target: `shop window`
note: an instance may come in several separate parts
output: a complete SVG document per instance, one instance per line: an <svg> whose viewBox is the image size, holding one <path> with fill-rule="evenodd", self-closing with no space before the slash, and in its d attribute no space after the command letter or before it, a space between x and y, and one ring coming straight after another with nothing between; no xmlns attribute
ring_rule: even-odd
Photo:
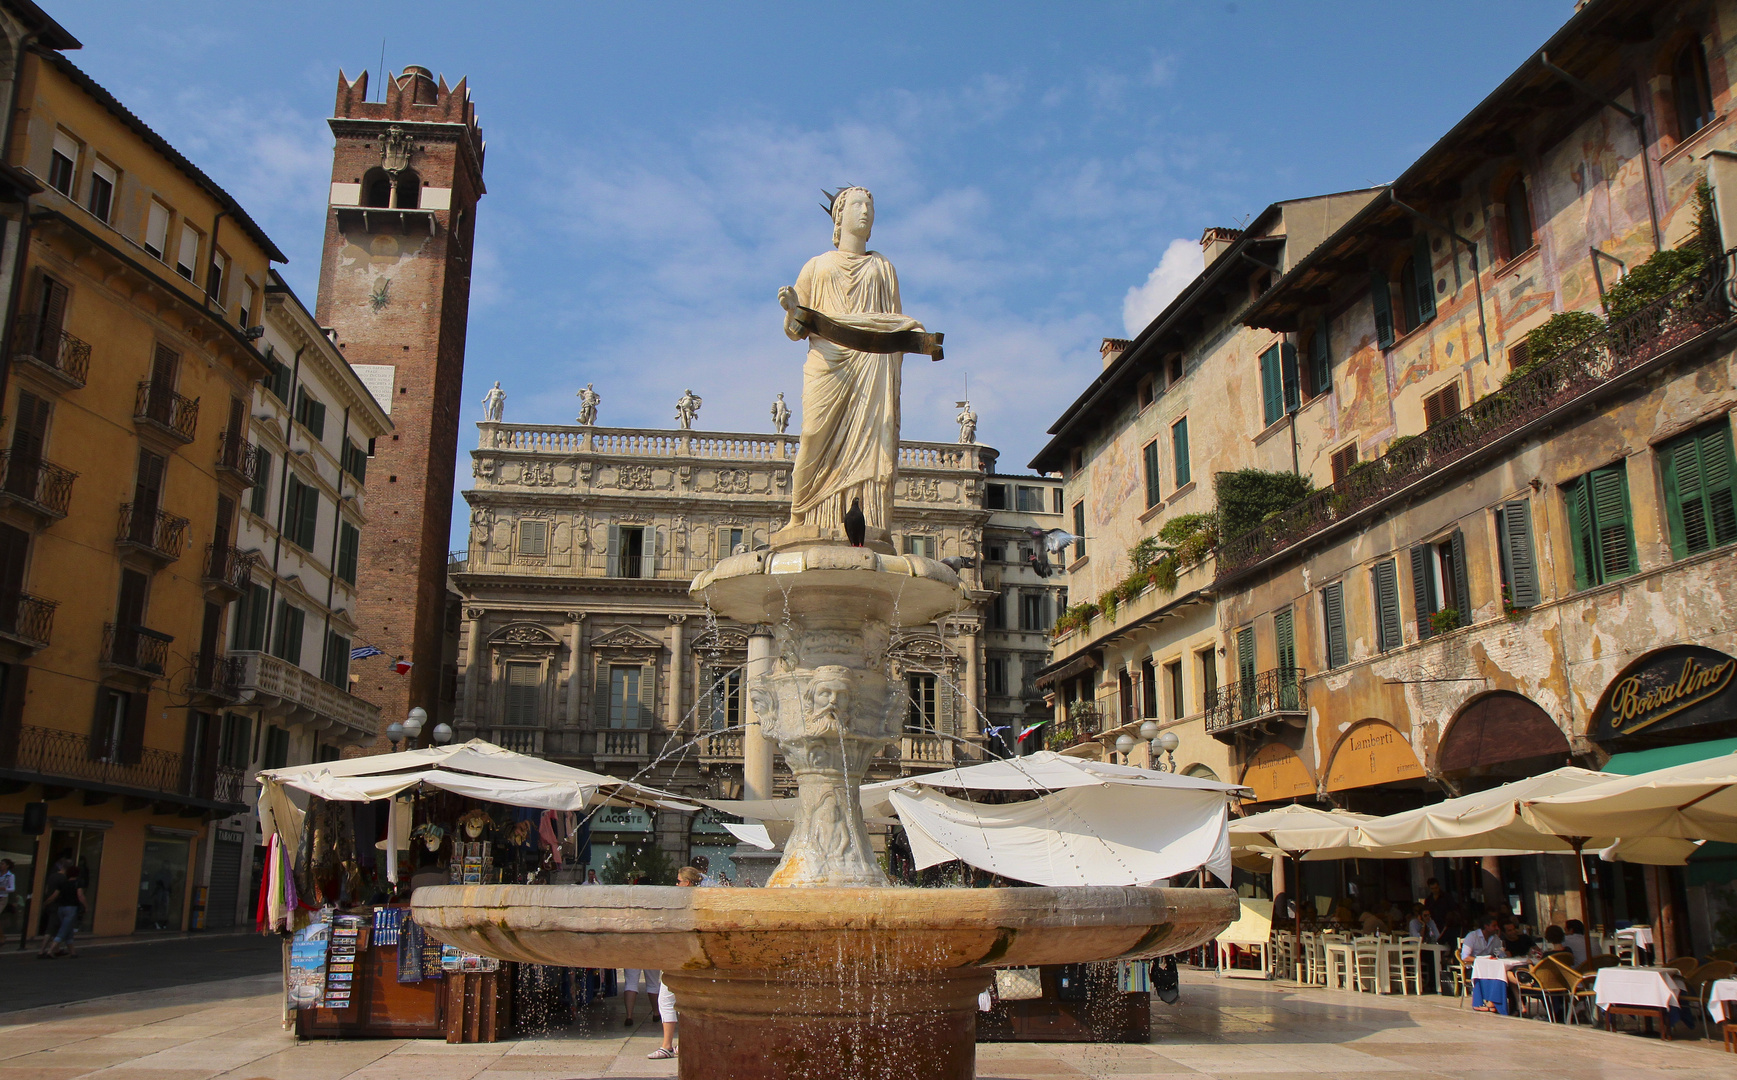
<svg viewBox="0 0 1737 1080"><path fill-rule="evenodd" d="M1336 484L1343 480L1352 470L1358 461L1358 450L1357 443L1353 442L1332 453L1331 460L1332 481Z"/></svg>
<svg viewBox="0 0 1737 1080"><path fill-rule="evenodd" d="M539 699L541 691L541 665L533 662L509 662L504 665L505 698L504 703L504 723L509 726L534 727L540 723Z"/></svg>
<svg viewBox="0 0 1737 1080"><path fill-rule="evenodd" d="M1505 607L1515 609L1535 607L1541 599L1535 557L1529 502L1523 499L1504 502L1496 512L1496 524Z"/></svg>
<svg viewBox="0 0 1737 1080"><path fill-rule="evenodd" d="M1424 407L1426 428L1431 427L1458 414L1461 410L1459 384L1451 383L1425 398Z"/></svg>
<svg viewBox="0 0 1737 1080"><path fill-rule="evenodd" d="M1638 566L1624 462L1620 461L1577 478L1562 488L1568 511L1573 551L1576 587L1584 589L1633 575Z"/></svg>
<svg viewBox="0 0 1737 1080"><path fill-rule="evenodd" d="M934 734L939 731L939 704L937 675L930 673L912 673L907 676L907 691L909 698L909 706L906 731Z"/></svg>
<svg viewBox="0 0 1737 1080"><path fill-rule="evenodd" d="M1464 537L1460 530L1456 530L1443 541L1414 546L1410 553L1414 607L1419 640L1427 639L1437 631L1437 621L1444 623L1441 629L1450 629L1471 624L1471 607L1467 579ZM1450 612L1451 617L1438 620L1433 617Z"/></svg>
<svg viewBox="0 0 1737 1080"><path fill-rule="evenodd" d="M1008 692L1008 661L1002 657L988 657L985 662L985 691L988 696L1006 696Z"/></svg>
<svg viewBox="0 0 1737 1080"><path fill-rule="evenodd" d="M80 144L64 131L56 131L53 140L48 177L48 184L63 195L71 197L73 190Z"/></svg>
<svg viewBox="0 0 1737 1080"><path fill-rule="evenodd" d="M1008 510L1007 485L996 483L986 484L985 505L987 509L996 510Z"/></svg>
<svg viewBox="0 0 1737 1080"><path fill-rule="evenodd" d="M1190 459L1187 417L1181 417L1171 427L1173 458L1173 476L1175 485L1178 489L1187 486L1191 481L1191 464Z"/></svg>
<svg viewBox="0 0 1737 1080"><path fill-rule="evenodd" d="M1698 35L1682 48L1675 56L1672 68L1672 87L1679 140L1685 140L1713 121L1715 113L1704 44Z"/></svg>
<svg viewBox="0 0 1737 1080"><path fill-rule="evenodd" d="M1326 657L1328 669L1342 668L1348 661L1348 647L1342 582L1334 582L1323 587L1321 591L1323 606L1323 625L1325 633Z"/></svg>
<svg viewBox="0 0 1737 1080"><path fill-rule="evenodd" d="M1144 446L1142 453L1143 460L1146 506L1149 508L1161 502L1160 483L1159 452L1158 444L1155 440Z"/></svg>
<svg viewBox="0 0 1737 1080"><path fill-rule="evenodd" d="M1682 558L1737 541L1737 465L1734 461L1732 435L1729 421L1722 419L1661 446L1657 452L1663 464L1667 510L1673 557Z"/></svg>
<svg viewBox="0 0 1737 1080"><path fill-rule="evenodd" d="M1398 648L1403 644L1400 615L1397 578L1397 568L1395 560L1389 559L1375 564L1371 569L1371 576L1375 610L1377 618L1377 650L1383 652Z"/></svg>

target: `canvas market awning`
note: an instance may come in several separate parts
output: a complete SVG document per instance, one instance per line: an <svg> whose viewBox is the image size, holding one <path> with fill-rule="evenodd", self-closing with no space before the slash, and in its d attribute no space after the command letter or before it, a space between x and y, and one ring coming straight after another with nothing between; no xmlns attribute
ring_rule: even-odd
<svg viewBox="0 0 1737 1080"><path fill-rule="evenodd" d="M1521 807L1525 820L1542 831L1568 835L1642 837L1671 837L1690 840L1737 841L1737 754L1727 754L1631 776L1619 777L1569 793L1528 800Z"/></svg>

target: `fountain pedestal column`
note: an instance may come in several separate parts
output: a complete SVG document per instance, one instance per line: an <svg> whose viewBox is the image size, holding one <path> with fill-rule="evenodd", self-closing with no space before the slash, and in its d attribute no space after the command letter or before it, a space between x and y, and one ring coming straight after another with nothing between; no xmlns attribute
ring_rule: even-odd
<svg viewBox="0 0 1737 1080"><path fill-rule="evenodd" d="M918 1075L927 1080L971 1080L975 1074L975 1030L978 996L991 984L990 970L968 967L936 972L873 972L871 959L862 969L823 965L793 971L665 972L663 976L679 1003L682 1045L695 1051L679 1057L680 1080L901 1080Z"/></svg>

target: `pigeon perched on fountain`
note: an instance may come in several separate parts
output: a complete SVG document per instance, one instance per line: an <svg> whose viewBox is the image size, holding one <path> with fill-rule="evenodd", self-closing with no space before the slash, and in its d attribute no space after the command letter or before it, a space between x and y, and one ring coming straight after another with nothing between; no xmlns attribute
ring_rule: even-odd
<svg viewBox="0 0 1737 1080"><path fill-rule="evenodd" d="M842 521L847 538L853 547L863 547L866 536L866 519L861 507L860 498L853 498L850 508L844 516Z"/></svg>
<svg viewBox="0 0 1737 1080"><path fill-rule="evenodd" d="M956 572L976 567L977 563L976 558L969 556L956 555L946 557L940 560L941 563Z"/></svg>

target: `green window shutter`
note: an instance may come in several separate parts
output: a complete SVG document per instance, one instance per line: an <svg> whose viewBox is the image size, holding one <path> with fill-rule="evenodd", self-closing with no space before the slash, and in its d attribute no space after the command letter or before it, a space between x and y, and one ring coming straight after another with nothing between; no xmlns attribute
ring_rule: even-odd
<svg viewBox="0 0 1737 1080"><path fill-rule="evenodd" d="M1723 422L1675 440L1659 450L1664 463L1665 494L1673 557L1680 558L1737 541L1737 507L1734 503L1732 445L1729 427Z"/></svg>
<svg viewBox="0 0 1737 1080"><path fill-rule="evenodd" d="M1301 391L1297 349L1293 344L1285 343L1280 346L1280 363L1284 411L1288 414L1296 411L1301 405Z"/></svg>
<svg viewBox="0 0 1737 1080"><path fill-rule="evenodd" d="M299 521L296 528L296 543L311 554L316 544L320 499L318 488L303 483L301 490Z"/></svg>
<svg viewBox="0 0 1737 1080"><path fill-rule="evenodd" d="M1191 473L1187 417L1182 417L1172 427L1172 434L1174 465L1174 482L1177 487L1183 487L1191 481Z"/></svg>
<svg viewBox="0 0 1737 1080"><path fill-rule="evenodd" d="M257 516L263 517L267 515L272 458L271 452L263 447L257 450L258 460L255 483L250 494L250 510Z"/></svg>
<svg viewBox="0 0 1737 1080"><path fill-rule="evenodd" d="M1638 567L1624 463L1619 463L1594 471L1591 475L1591 497L1596 525L1597 558L1601 582L1615 580L1633 574Z"/></svg>
<svg viewBox="0 0 1737 1080"><path fill-rule="evenodd" d="M1472 607L1469 592L1465 542L1463 532L1456 529L1450 537L1450 547L1452 554L1455 597L1455 606L1459 613L1459 625L1463 626L1470 625L1472 621Z"/></svg>
<svg viewBox="0 0 1737 1080"><path fill-rule="evenodd" d="M595 728L602 729L610 726L611 712L612 670L605 660L599 658L594 664L594 678L592 684L593 723Z"/></svg>
<svg viewBox="0 0 1737 1080"><path fill-rule="evenodd" d="M1283 403L1284 399L1282 375L1280 371L1280 348L1275 345L1260 356L1264 425L1271 425L1284 415Z"/></svg>
<svg viewBox="0 0 1737 1080"><path fill-rule="evenodd" d="M338 576L352 586L356 584L357 578L359 543L359 531L348 522L341 522L340 528L339 555L337 569Z"/></svg>
<svg viewBox="0 0 1737 1080"><path fill-rule="evenodd" d="M1251 626L1240 630L1238 636L1238 667L1239 679L1251 688L1256 676L1256 659L1254 630Z"/></svg>
<svg viewBox="0 0 1737 1080"><path fill-rule="evenodd" d="M1146 445L1143 450L1146 499L1147 508L1156 505L1160 500L1159 456L1157 442L1155 441Z"/></svg>
<svg viewBox="0 0 1737 1080"><path fill-rule="evenodd" d="M1372 567L1378 623L1378 648L1384 652L1398 647L1403 643L1397 583L1396 561L1389 559Z"/></svg>
<svg viewBox="0 0 1737 1080"><path fill-rule="evenodd" d="M1294 632L1294 616L1293 609L1287 608L1275 614L1275 636L1277 659L1277 667L1284 669L1294 669L1297 665Z"/></svg>
<svg viewBox="0 0 1737 1080"><path fill-rule="evenodd" d="M1430 572L1430 553L1427 545L1413 546L1410 552L1410 560L1413 584L1414 613L1416 617L1418 640L1425 640L1432 636L1434 631L1430 621L1430 616L1436 608L1433 592L1433 576Z"/></svg>
<svg viewBox="0 0 1737 1080"><path fill-rule="evenodd" d="M1327 663L1330 670L1344 666L1348 659L1342 582L1335 582L1322 588L1323 608L1323 620L1325 628Z"/></svg>
<svg viewBox="0 0 1737 1080"><path fill-rule="evenodd" d="M1324 314L1319 320L1315 334L1311 337L1310 352L1310 371L1311 393L1318 395L1330 392L1332 385L1332 365L1328 320Z"/></svg>
<svg viewBox="0 0 1737 1080"><path fill-rule="evenodd" d="M1585 589L1594 584L1595 565L1593 538L1594 534L1589 497L1590 476L1583 476L1564 487L1564 495L1568 510L1576 589Z"/></svg>
<svg viewBox="0 0 1737 1080"><path fill-rule="evenodd" d="M1702 433L1701 443L1707 506L1713 547L1737 542L1737 457L1734 453L1730 428L1722 423Z"/></svg>
<svg viewBox="0 0 1737 1080"><path fill-rule="evenodd" d="M1371 273L1370 295L1374 318L1378 347L1385 349L1391 347L1395 340L1394 322L1388 281L1385 273L1378 269Z"/></svg>
<svg viewBox="0 0 1737 1080"><path fill-rule="evenodd" d="M1077 560L1085 557L1087 549L1085 534L1085 509L1083 501L1075 504L1073 509L1074 533L1077 538L1074 544L1073 558Z"/></svg>
<svg viewBox="0 0 1737 1080"><path fill-rule="evenodd" d="M1414 237L1414 271L1416 282L1416 296L1415 325L1419 326L1435 317L1436 311L1434 296L1434 276L1429 237L1421 232Z"/></svg>
<svg viewBox="0 0 1737 1080"><path fill-rule="evenodd" d="M1537 605L1541 600L1534 553L1528 500L1506 501L1502 507L1502 540L1509 574L1510 602L1514 608L1529 608Z"/></svg>

